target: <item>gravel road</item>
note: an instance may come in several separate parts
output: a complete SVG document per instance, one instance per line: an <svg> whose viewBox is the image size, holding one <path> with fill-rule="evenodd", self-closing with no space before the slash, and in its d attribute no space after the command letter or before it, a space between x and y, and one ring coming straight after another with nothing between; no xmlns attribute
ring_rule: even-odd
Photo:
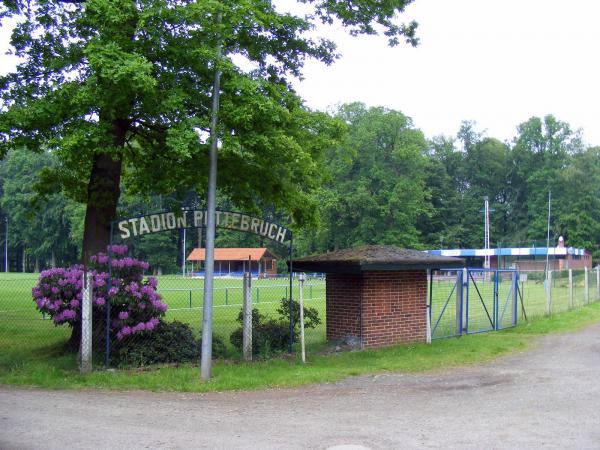
<svg viewBox="0 0 600 450"><path fill-rule="evenodd" d="M600 449L600 322L579 332L545 337L534 349L477 366L419 375L391 374L355 377L335 383L292 389L204 394L90 391L54 391L0 387L0 449L131 449L154 448L185 449L197 448L314 449L340 448L401 449L425 448L488 449Z"/></svg>

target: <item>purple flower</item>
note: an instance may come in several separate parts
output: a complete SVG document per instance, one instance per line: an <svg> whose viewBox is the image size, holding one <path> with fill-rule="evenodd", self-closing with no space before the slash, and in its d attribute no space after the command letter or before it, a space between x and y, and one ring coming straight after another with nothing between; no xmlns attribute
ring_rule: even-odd
<svg viewBox="0 0 600 450"><path fill-rule="evenodd" d="M63 316L65 320L72 319L76 317L77 315L75 311L73 310L68 309L63 312Z"/></svg>
<svg viewBox="0 0 600 450"><path fill-rule="evenodd" d="M129 335L133 332L132 331L131 327L127 326L124 326L121 330L122 335L125 336Z"/></svg>
<svg viewBox="0 0 600 450"><path fill-rule="evenodd" d="M118 316L120 320L125 320L129 318L129 313L126 311L121 311Z"/></svg>
<svg viewBox="0 0 600 450"><path fill-rule="evenodd" d="M95 304L99 306L101 306L105 305L106 302L104 298L103 297L99 297L95 299Z"/></svg>
<svg viewBox="0 0 600 450"><path fill-rule="evenodd" d="M128 249L127 245L117 245L113 244L111 248L112 252L117 255L123 255L127 253Z"/></svg>
<svg viewBox="0 0 600 450"><path fill-rule="evenodd" d="M114 296L118 294L119 293L119 289L117 287L113 287L108 291L108 295L110 296Z"/></svg>
<svg viewBox="0 0 600 450"><path fill-rule="evenodd" d="M152 288L156 288L158 283L157 279L154 277L149 277L147 281L147 286L151 287Z"/></svg>

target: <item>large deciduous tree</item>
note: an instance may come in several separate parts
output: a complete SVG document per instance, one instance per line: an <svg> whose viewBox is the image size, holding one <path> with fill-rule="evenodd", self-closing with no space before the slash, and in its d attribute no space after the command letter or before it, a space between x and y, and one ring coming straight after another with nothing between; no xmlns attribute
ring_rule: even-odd
<svg viewBox="0 0 600 450"><path fill-rule="evenodd" d="M420 246L420 233L417 227L418 220L430 213L429 191L426 186L426 159L427 143L421 131L413 127L411 119L399 112L382 108L368 108L360 102L341 106L337 116L349 125L347 138L338 146L331 149L328 155L328 167L332 181L321 191L322 230L317 237L319 246L329 249L344 248L360 244L391 244L414 248Z"/></svg>
<svg viewBox="0 0 600 450"><path fill-rule="evenodd" d="M47 148L56 154L61 164L42 173L42 184L48 192L62 190L87 206L83 242L83 260L105 248L109 238L109 223L115 218L122 176L128 179L133 190L164 192L190 187L203 191L206 185L208 144L199 145L193 127L208 129L212 82L215 63L222 72L220 126L221 139L219 189L241 207L252 207L257 199L289 212L297 223L311 219L310 191L317 186L320 172L317 163L321 151L341 129L325 115L308 112L289 84L289 77L300 75L305 58L315 58L330 64L335 58L334 43L309 37L312 21L339 22L353 34L384 32L393 46L402 38L415 45L415 23L398 24L394 16L413 0L366 1L300 0L311 12L305 17L279 12L269 0L33 0L4 1L0 9L2 20L17 15L19 22L11 36L15 54L21 58L16 72L1 78L0 156L11 148ZM234 56L248 59L255 68L244 72L232 62ZM224 58L217 59L217 41L222 43Z"/></svg>

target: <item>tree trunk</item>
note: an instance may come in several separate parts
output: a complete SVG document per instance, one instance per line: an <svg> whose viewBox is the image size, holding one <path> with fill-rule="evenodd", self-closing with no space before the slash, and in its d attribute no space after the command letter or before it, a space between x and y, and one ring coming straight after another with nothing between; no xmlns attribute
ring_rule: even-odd
<svg viewBox="0 0 600 450"><path fill-rule="evenodd" d="M94 156L90 178L87 191L87 200L82 251L82 261L85 266L89 262L91 256L99 252L106 252L110 239L110 224L115 219L120 192L120 179L122 164L121 155L117 156L106 153L99 153ZM123 147L128 124L122 120L118 120L113 123L113 139L115 147Z"/></svg>
<svg viewBox="0 0 600 450"><path fill-rule="evenodd" d="M39 273L40 271L40 264L39 257L36 256L35 259L34 267L34 271L35 273Z"/></svg>
<svg viewBox="0 0 600 450"><path fill-rule="evenodd" d="M56 256L54 251L52 249L51 254L51 260L50 262L51 268L55 268L56 266Z"/></svg>
<svg viewBox="0 0 600 450"><path fill-rule="evenodd" d="M26 250L25 246L23 246L22 251L22 272L24 273L26 272L27 264L27 259Z"/></svg>
<svg viewBox="0 0 600 450"><path fill-rule="evenodd" d="M84 232L82 248L82 262L85 266L89 263L91 256L99 252L106 252L110 239L110 224L115 219L120 193L120 180L122 165L121 152L116 155L108 153L98 153L94 155L90 177L87 190L87 202L84 226ZM111 132L114 146L121 149L124 145L128 122L124 120L114 120ZM76 351L79 347L81 336L81 325L77 324L73 329L69 342L70 347ZM93 328L98 332L98 325L94 323Z"/></svg>

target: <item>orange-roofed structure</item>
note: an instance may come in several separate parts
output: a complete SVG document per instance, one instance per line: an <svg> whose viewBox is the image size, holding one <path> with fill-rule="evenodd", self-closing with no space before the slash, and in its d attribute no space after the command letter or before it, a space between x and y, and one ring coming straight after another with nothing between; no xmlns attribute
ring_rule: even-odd
<svg viewBox="0 0 600 450"><path fill-rule="evenodd" d="M244 272L249 271L255 276L272 276L277 274L277 256L266 248L214 248L214 272L215 276L242 276ZM205 260L205 248L194 248L187 258L189 262L198 263L199 270L195 273L203 274L203 264Z"/></svg>

